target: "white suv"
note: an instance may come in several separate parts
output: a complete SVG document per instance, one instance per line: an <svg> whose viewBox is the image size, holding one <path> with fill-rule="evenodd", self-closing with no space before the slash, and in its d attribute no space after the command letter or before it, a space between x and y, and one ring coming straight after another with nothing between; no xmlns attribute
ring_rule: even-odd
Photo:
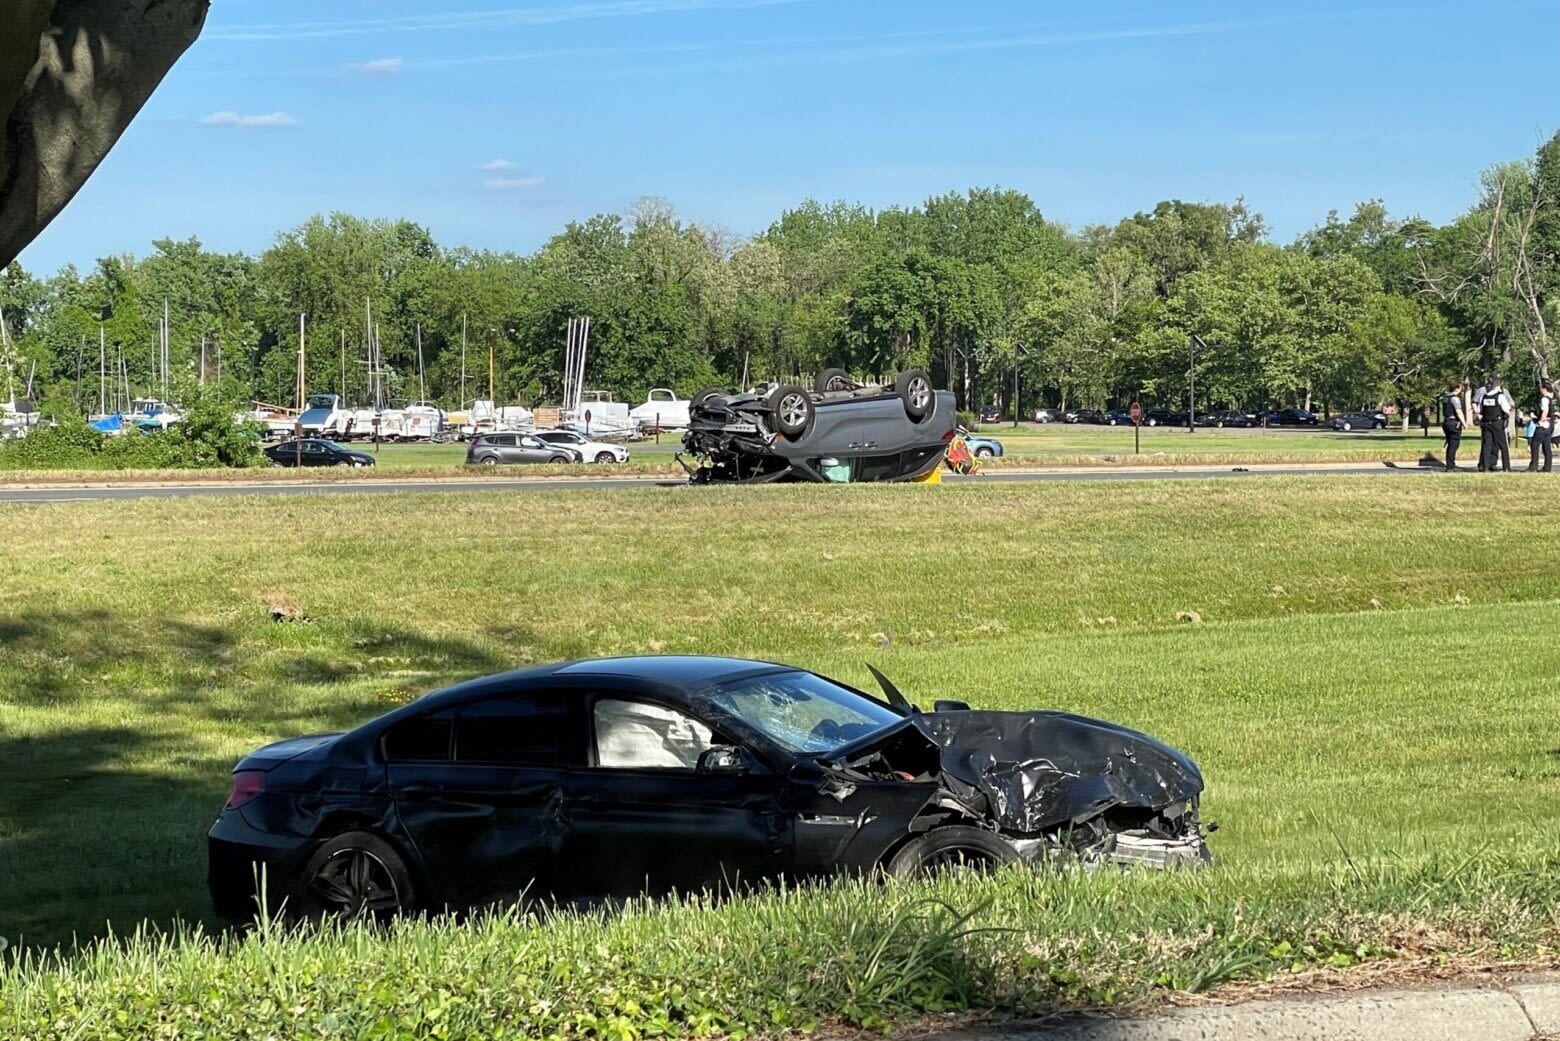
<svg viewBox="0 0 1560 1041"><path fill-rule="evenodd" d="M583 435L573 431L563 430L539 430L534 432L534 436L549 444L566 446L573 449L581 454L585 462L604 463L623 463L629 459L629 450L622 446L603 442L593 441Z"/></svg>

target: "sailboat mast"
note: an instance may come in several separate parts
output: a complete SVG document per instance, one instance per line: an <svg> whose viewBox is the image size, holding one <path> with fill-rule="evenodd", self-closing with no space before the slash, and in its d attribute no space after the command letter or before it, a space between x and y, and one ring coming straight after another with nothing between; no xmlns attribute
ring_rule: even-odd
<svg viewBox="0 0 1560 1041"><path fill-rule="evenodd" d="M171 358L170 335L170 317L168 300L165 296L162 337L162 398L165 403L169 397Z"/></svg>
<svg viewBox="0 0 1560 1041"><path fill-rule="evenodd" d="M301 414L305 406L305 355L306 315L300 312L298 361L296 383L297 408Z"/></svg>
<svg viewBox="0 0 1560 1041"><path fill-rule="evenodd" d="M106 415L106 340L103 326L100 322L100 358L99 415Z"/></svg>

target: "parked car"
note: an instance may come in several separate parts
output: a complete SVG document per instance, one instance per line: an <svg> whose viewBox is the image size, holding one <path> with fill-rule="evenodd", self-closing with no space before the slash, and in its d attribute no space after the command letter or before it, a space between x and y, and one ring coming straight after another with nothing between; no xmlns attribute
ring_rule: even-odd
<svg viewBox="0 0 1560 1041"><path fill-rule="evenodd" d="M857 384L841 369L826 369L817 375L812 392L790 383L734 394L720 388L708 388L692 398L690 424L682 444L699 465L688 468L692 483L795 481L903 481L921 478L937 468L954 434L957 413L953 393L935 390L928 372L907 369L887 385Z"/></svg>
<svg viewBox="0 0 1560 1041"><path fill-rule="evenodd" d="M1177 411L1165 409L1154 409L1146 411L1143 415L1143 425L1151 427L1186 425L1188 421L1188 414L1183 411Z"/></svg>
<svg viewBox="0 0 1560 1041"><path fill-rule="evenodd" d="M1115 426L1122 425L1131 425L1133 421L1130 411L1117 409L1104 412L1103 421L1105 425Z"/></svg>
<svg viewBox="0 0 1560 1041"><path fill-rule="evenodd" d="M534 432L534 436L549 444L567 447L579 452L583 460L601 464L627 462L630 456L629 450L624 446L592 440L578 432L566 430L539 430Z"/></svg>
<svg viewBox="0 0 1560 1041"><path fill-rule="evenodd" d="M296 466L311 467L334 466L368 467L374 466L376 461L373 455L348 448L331 440L315 438L289 440L263 448L264 455L274 464L282 466Z"/></svg>
<svg viewBox="0 0 1560 1041"><path fill-rule="evenodd" d="M1331 428L1338 431L1343 431L1383 429L1388 425L1388 417L1383 412L1360 411L1340 413L1334 416L1330 421Z"/></svg>
<svg viewBox="0 0 1560 1041"><path fill-rule="evenodd" d="M218 912L239 920L257 913L256 878L267 879L266 902L300 916L353 915L479 906L515 897L574 899L676 890L685 893L775 878L806 879L845 873L916 877L959 866L994 867L1055 861L1192 867L1210 860L1198 811L1204 780L1189 756L1147 736L1113 724L1056 711L974 711L960 701L940 701L921 713L880 673L881 699L826 677L783 665L723 658L662 656L558 663L474 680L425 695L347 733L295 738L262 747L236 764L227 802L208 835L208 882Z"/></svg>
<svg viewBox="0 0 1560 1041"><path fill-rule="evenodd" d="M981 423L996 423L1001 421L1002 417L1001 409L997 406L993 405L986 405L981 408L979 412L979 419Z"/></svg>
<svg viewBox="0 0 1560 1041"><path fill-rule="evenodd" d="M1060 409L1048 408L1039 408L1034 411L1033 416L1033 421L1038 424L1043 424L1063 421L1063 415Z"/></svg>
<svg viewBox="0 0 1560 1041"><path fill-rule="evenodd" d="M970 451L976 458L987 459L995 457L1001 457L1004 453L1002 442L994 438L975 434L960 426L957 430L958 435L962 438Z"/></svg>
<svg viewBox="0 0 1560 1041"><path fill-rule="evenodd" d="M478 435L468 442L466 461L467 465L484 465L554 463L571 463L583 461L583 455L570 445L551 444L534 435L508 432Z"/></svg>
<svg viewBox="0 0 1560 1041"><path fill-rule="evenodd" d="M1199 417L1199 424L1218 428L1231 427L1243 428L1257 426L1256 418L1237 410L1219 410Z"/></svg>
<svg viewBox="0 0 1560 1041"><path fill-rule="evenodd" d="M1063 422L1070 424L1101 424L1104 420L1104 415L1101 411L1093 409L1074 409L1063 412Z"/></svg>
<svg viewBox="0 0 1560 1041"><path fill-rule="evenodd" d="M1287 408L1289 409L1272 410L1266 413L1265 422L1267 426L1315 426L1319 423L1317 417L1308 410L1300 408Z"/></svg>

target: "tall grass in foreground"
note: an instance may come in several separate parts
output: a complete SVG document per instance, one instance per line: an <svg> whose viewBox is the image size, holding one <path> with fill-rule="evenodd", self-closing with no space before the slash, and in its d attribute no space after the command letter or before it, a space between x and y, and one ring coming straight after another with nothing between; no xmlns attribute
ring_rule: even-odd
<svg viewBox="0 0 1560 1041"><path fill-rule="evenodd" d="M1356 867L1346 864L1294 874L1218 870L1169 874L1007 872L992 878L953 878L910 886L861 881L760 893L728 901L638 902L616 911L493 914L458 923L447 919L289 931L269 922L243 937L145 932L68 955L21 953L0 970L0 1036L41 1041L186 1038L522 1039L580 1037L619 1038L774 1035L838 1025L881 1029L910 1017L977 1008L1040 1012L1123 1004L1165 991L1201 991L1232 980L1257 979L1389 959L1494 961L1548 956L1556 944L1560 861L1552 852L1525 858L1429 856Z"/></svg>

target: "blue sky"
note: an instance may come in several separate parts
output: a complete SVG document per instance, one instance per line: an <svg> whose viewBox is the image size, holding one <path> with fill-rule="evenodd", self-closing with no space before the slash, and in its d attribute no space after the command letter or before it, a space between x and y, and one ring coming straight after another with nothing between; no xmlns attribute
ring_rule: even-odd
<svg viewBox="0 0 1560 1041"><path fill-rule="evenodd" d="M627 208L638 196L663 196L685 217L750 234L805 197L905 206L942 191L995 184L1028 192L1048 217L1076 226L1117 220L1164 198L1227 200L1243 194L1285 242L1335 209L1380 196L1392 212L1445 220L1472 202L1483 166L1528 156L1560 122L1560 5L1551 0L1459 0L1368 7L1338 2L1260 5L1224 2L1055 4L991 0L215 0L205 31L77 199L21 258L40 272L193 234L215 249L258 251L312 213L338 210L421 221L444 243L530 252L569 220Z"/></svg>

